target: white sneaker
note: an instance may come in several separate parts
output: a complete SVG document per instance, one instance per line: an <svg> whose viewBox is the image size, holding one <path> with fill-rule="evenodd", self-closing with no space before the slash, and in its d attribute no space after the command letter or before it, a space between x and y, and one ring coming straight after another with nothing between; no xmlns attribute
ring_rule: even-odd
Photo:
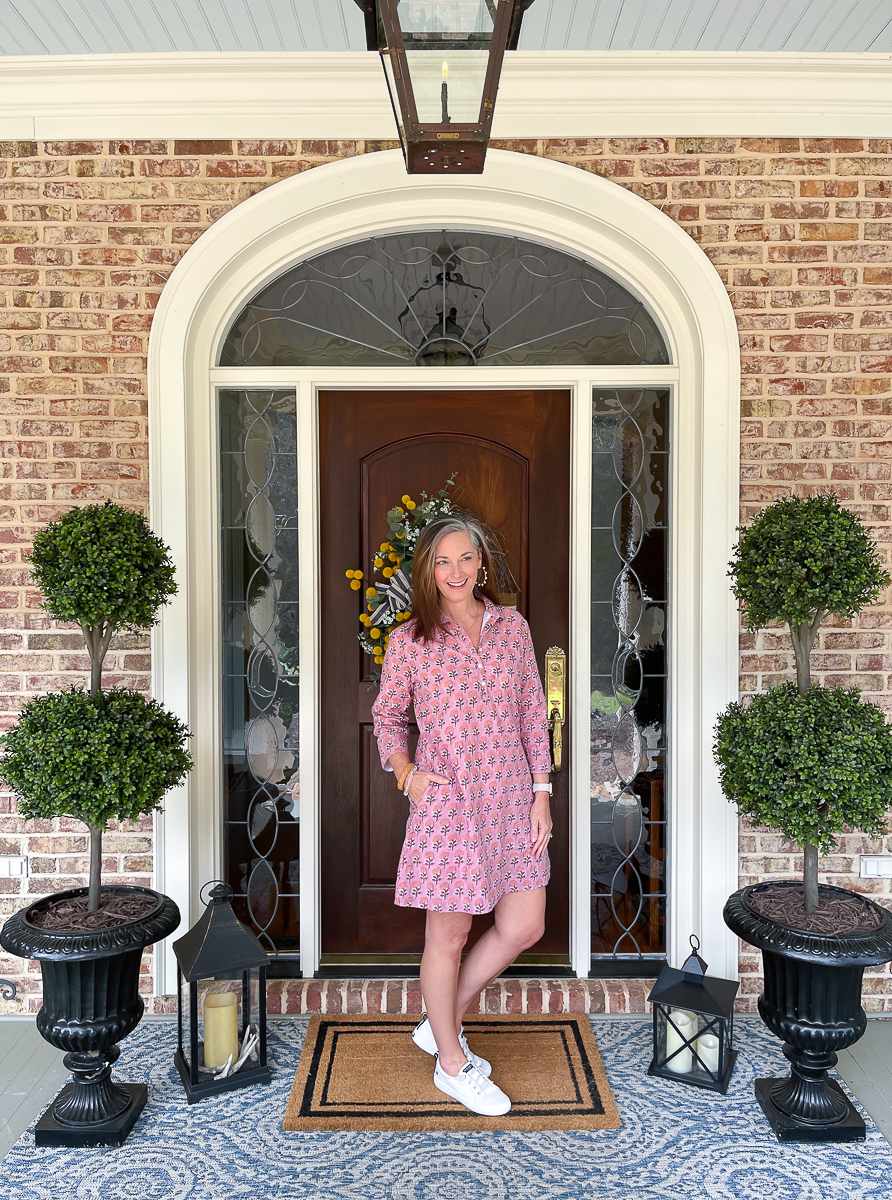
<svg viewBox="0 0 892 1200"><path fill-rule="evenodd" d="M436 1064L433 1083L438 1089L450 1096L474 1113L489 1116L500 1116L508 1113L511 1108L511 1102L508 1096L490 1079L485 1076L470 1061L454 1078L442 1070L438 1059Z"/></svg>
<svg viewBox="0 0 892 1200"><path fill-rule="evenodd" d="M423 1012L421 1022L416 1026L411 1035L413 1040L418 1047L432 1056L436 1056L438 1049L427 1015ZM492 1067L490 1063L470 1050L463 1029L459 1036L459 1042L469 1062L473 1065L487 1078L492 1074Z"/></svg>

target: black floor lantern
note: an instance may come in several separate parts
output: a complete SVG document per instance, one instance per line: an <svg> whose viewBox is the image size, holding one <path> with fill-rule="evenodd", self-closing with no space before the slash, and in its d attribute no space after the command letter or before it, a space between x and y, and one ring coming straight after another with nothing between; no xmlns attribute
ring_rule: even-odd
<svg viewBox="0 0 892 1200"><path fill-rule="evenodd" d="M726 1094L737 1055L733 1047L733 1004L740 985L736 982L707 976L707 965L699 955L699 940L691 936L692 953L680 970L668 967L663 968L648 999L653 1004L653 1057L647 1073Z"/></svg>
<svg viewBox="0 0 892 1200"><path fill-rule="evenodd" d="M257 1083L269 1084L272 1078L267 1063L266 1012L266 970L269 957L256 937L237 919L231 907L232 889L226 884L215 880L205 912L195 925L172 946L178 962L178 1047L174 1057L190 1104L209 1096ZM205 992L200 1030L198 983L202 980L226 981L231 987ZM184 981L188 986L188 1015L184 1014Z"/></svg>

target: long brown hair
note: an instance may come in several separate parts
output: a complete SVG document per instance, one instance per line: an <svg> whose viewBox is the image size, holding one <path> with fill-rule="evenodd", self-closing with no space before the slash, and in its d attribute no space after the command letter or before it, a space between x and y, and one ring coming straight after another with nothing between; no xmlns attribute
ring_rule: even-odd
<svg viewBox="0 0 892 1200"><path fill-rule="evenodd" d="M424 528L418 538L413 559L412 580L412 607L411 614L414 624L412 635L414 640L430 643L445 631L441 618L441 603L435 579L435 564L438 545L443 537L456 532L467 532L475 549L481 551L481 566L485 571L485 583L476 582L473 595L479 599L485 597L494 603L499 603L494 586L493 562L487 538L483 526L472 513L439 516Z"/></svg>

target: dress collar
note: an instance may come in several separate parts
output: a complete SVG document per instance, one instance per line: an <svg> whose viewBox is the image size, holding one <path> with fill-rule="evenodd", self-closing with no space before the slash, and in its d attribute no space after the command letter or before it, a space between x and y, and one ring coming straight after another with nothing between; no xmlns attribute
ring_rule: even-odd
<svg viewBox="0 0 892 1200"><path fill-rule="evenodd" d="M481 630L481 638L484 629L498 621L505 611L503 607L494 603L484 596L482 598L485 608ZM445 626L449 633L455 633L461 630L461 626L444 612L441 609L441 617Z"/></svg>

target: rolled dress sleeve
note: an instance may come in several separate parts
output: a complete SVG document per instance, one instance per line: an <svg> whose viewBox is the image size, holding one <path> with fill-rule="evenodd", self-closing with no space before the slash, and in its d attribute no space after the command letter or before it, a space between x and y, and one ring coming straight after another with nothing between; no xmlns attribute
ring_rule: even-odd
<svg viewBox="0 0 892 1200"><path fill-rule="evenodd" d="M549 742L547 704L542 685L529 626L523 621L521 637L521 650L522 660L518 700L522 743L530 771L545 773L550 772L552 767Z"/></svg>
<svg viewBox="0 0 892 1200"><path fill-rule="evenodd" d="M401 752L408 754L409 740L408 732L409 712L412 702L412 666L404 628L392 633L384 660L378 695L372 707L374 736L377 740L381 763L385 770L391 770L387 762L393 754Z"/></svg>

